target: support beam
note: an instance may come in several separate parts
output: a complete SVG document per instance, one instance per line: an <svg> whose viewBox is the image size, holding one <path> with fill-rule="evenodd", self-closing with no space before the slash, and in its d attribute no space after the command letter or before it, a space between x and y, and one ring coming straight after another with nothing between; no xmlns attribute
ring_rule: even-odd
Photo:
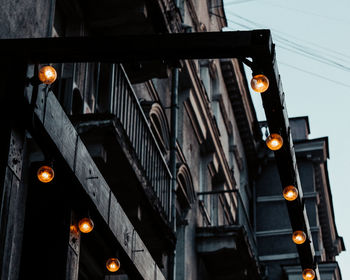
<svg viewBox="0 0 350 280"><path fill-rule="evenodd" d="M20 63L16 64L3 64L0 70L0 95L2 107L0 114L1 136L0 167L0 279L13 280L18 279L19 273L19 265L21 258L23 234L25 210L27 191L27 183L25 179L27 174L28 164L26 157L25 158L27 144L25 138L25 131L19 120L19 113L21 112L23 100L23 83L17 80L15 76L10 74L17 70L19 76L25 75L25 65ZM8 110L3 110L6 106Z"/></svg>
<svg viewBox="0 0 350 280"><path fill-rule="evenodd" d="M279 170L282 187L291 184L298 188L300 196L295 202L287 204L290 218L293 229L301 228L308 232L309 227L305 209L302 198L302 190L296 164L296 159L290 130L282 85L277 67L274 48L269 30L255 30L251 31L221 32L186 33L147 35L133 35L110 37L52 38L28 39L10 39L0 40L0 61L11 61L15 58L24 62L39 63L68 62L107 62L118 63L157 60L173 63L183 59L226 58L242 58L251 57L253 72L261 72L268 76L270 83L270 88L262 95L263 103L270 132L277 132L284 138L284 144L282 149L275 152L275 156ZM110 223L104 204L108 200L113 202L109 188L102 178L98 183L103 187L97 188L97 183L86 183L87 170L98 171L86 149L56 100L52 98L53 94L41 94L36 101L35 116L41 123L55 145L70 166L104 218ZM297 247L302 267L315 269L319 279L313 243L306 243ZM126 217L118 203L116 202L116 209ZM147 274L143 267L139 267L140 271ZM130 223L126 218L125 223L132 227ZM59 118L63 118L62 122L56 123ZM120 237L116 231L116 238Z"/></svg>
<svg viewBox="0 0 350 280"><path fill-rule="evenodd" d="M109 37L81 37L21 39L9 39L1 40L0 47L0 56L1 60L7 59L13 57L32 63L45 62L53 63L54 62L114 62L118 63L157 60L162 60L171 62L175 62L181 59L236 58L240 57L265 56L271 54L272 44L271 35L269 30L256 30L252 31L218 32L186 33L167 34L147 35L128 35Z"/></svg>
<svg viewBox="0 0 350 280"><path fill-rule="evenodd" d="M165 280L165 278L130 221L94 162L87 149L53 93L45 85L40 85L38 91L31 94L27 91L27 101L29 104L33 98L34 111L33 121L27 124L34 136L38 136L47 143L65 160L67 166L77 179L82 187L88 195L92 202L114 236L134 265L138 273L146 280ZM76 275L72 275L68 272L67 279L76 279Z"/></svg>
<svg viewBox="0 0 350 280"><path fill-rule="evenodd" d="M275 51L273 46L271 56L260 57L254 59L261 70L269 79L270 85L266 92L261 93L261 96L270 133L277 133L283 137L283 145L281 149L274 152L280 178L282 189L289 185L293 185L298 189L299 195L297 199L293 201L286 201L288 211L291 224L293 231L298 230L303 230L308 235L308 241L301 245L296 245L299 255L301 265L303 269L308 268L314 269L317 275L315 279L320 279L315 256L314 246L312 240L310 229L303 198L303 193L298 171L292 135L287 112L284 93L276 61Z"/></svg>
<svg viewBox="0 0 350 280"><path fill-rule="evenodd" d="M71 211L70 226L69 238L68 242L67 251L67 258L66 267L65 280L78 280L79 272L79 265L80 249L81 235L79 229L77 228L78 220L74 211Z"/></svg>

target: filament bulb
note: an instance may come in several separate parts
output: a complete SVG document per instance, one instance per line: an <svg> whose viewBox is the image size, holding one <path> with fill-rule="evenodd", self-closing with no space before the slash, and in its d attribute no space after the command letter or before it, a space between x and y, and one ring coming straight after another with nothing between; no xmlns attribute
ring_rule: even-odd
<svg viewBox="0 0 350 280"><path fill-rule="evenodd" d="M116 258L109 258L106 263L106 268L111 272L115 272L119 270L120 266L120 261Z"/></svg>
<svg viewBox="0 0 350 280"><path fill-rule="evenodd" d="M37 176L38 180L42 182L43 183L48 183L52 181L54 177L54 170L49 166L44 165L39 168L37 172Z"/></svg>
<svg viewBox="0 0 350 280"><path fill-rule="evenodd" d="M92 231L94 227L94 223L93 223L92 219L88 218L84 218L80 220L78 224L79 230L83 233L88 233Z"/></svg>
<svg viewBox="0 0 350 280"><path fill-rule="evenodd" d="M302 276L304 280L313 280L315 277L315 271L312 269L306 268L308 269L304 269L302 273Z"/></svg>
<svg viewBox="0 0 350 280"><path fill-rule="evenodd" d="M302 231L298 231L300 230L293 232L292 238L294 243L299 244L297 245L303 244L306 240L306 234Z"/></svg>
<svg viewBox="0 0 350 280"><path fill-rule="evenodd" d="M268 88L269 86L269 82L268 78L265 75L261 74L257 74L259 75L254 75L252 79L251 80L251 86L254 91L261 93L265 92Z"/></svg>
<svg viewBox="0 0 350 280"><path fill-rule="evenodd" d="M269 135L266 140L266 144L269 149L275 151L280 149L283 145L283 139L280 135L276 133L273 133Z"/></svg>
<svg viewBox="0 0 350 280"><path fill-rule="evenodd" d="M285 187L283 191L283 196L286 200L290 201L294 201L298 196L298 192L297 188L291 185L286 187Z"/></svg>
<svg viewBox="0 0 350 280"><path fill-rule="evenodd" d="M45 66L41 68L38 75L41 82L45 84L51 84L55 81L57 77L57 73L54 67L50 66Z"/></svg>

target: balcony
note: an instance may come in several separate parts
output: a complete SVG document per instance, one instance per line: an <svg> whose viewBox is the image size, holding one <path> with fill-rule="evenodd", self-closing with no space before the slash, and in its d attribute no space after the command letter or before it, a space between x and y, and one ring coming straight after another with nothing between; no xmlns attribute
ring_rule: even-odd
<svg viewBox="0 0 350 280"><path fill-rule="evenodd" d="M94 160L126 213L144 240L148 242L147 246L153 254L155 259L161 259L161 250L166 246L173 244L174 240L173 234L170 228L170 206L171 192L170 185L171 175L165 160L147 119L134 92L122 66L115 64L96 64L90 63L84 65L80 64L69 65L73 70L67 79L67 70L58 83L58 96L60 101ZM61 69L68 69L68 65L64 65Z"/></svg>
<svg viewBox="0 0 350 280"><path fill-rule="evenodd" d="M259 279L260 269L257 257L257 247L255 234L251 226L250 219L243 202L241 195L238 190L219 190L199 193L199 199L200 207L203 219L203 225L197 228L196 239L197 237L197 251L204 263L206 268L213 279ZM229 203L234 200L237 203Z"/></svg>

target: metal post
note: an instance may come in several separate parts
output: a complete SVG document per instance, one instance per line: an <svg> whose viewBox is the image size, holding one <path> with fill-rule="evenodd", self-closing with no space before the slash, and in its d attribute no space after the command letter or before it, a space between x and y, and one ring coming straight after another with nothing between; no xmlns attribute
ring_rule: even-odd
<svg viewBox="0 0 350 280"><path fill-rule="evenodd" d="M171 220L173 232L176 234L176 172L177 174L176 165L176 143L177 139L178 119L178 88L179 70L176 68L173 69L172 80L171 105L171 128L170 151L170 171L172 176L171 181ZM172 279L175 280L176 278L176 246L175 246L172 257Z"/></svg>

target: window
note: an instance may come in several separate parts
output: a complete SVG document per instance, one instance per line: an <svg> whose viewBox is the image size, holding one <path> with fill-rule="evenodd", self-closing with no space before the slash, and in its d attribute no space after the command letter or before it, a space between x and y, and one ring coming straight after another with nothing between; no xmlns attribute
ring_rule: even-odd
<svg viewBox="0 0 350 280"><path fill-rule="evenodd" d="M168 154L170 142L170 136L168 124L165 113L162 107L159 103L153 103L150 110L149 115L151 126L152 131L161 150L163 154L167 159L168 155Z"/></svg>
<svg viewBox="0 0 350 280"><path fill-rule="evenodd" d="M177 188L176 192L178 201L182 209L184 210L188 209L195 200L195 193L193 185L192 178L190 171L187 165L188 164L181 164L179 168L178 167L177 178Z"/></svg>

